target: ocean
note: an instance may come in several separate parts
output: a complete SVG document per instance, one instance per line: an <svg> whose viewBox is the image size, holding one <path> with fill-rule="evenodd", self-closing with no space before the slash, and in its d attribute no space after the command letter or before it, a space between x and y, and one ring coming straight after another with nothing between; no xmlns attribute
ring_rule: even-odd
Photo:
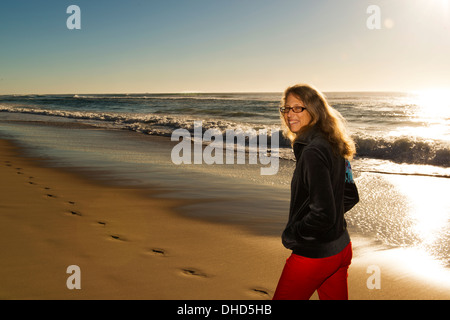
<svg viewBox="0 0 450 320"><path fill-rule="evenodd" d="M32 115L44 115L75 120L106 128L119 128L152 135L170 136L175 129L184 128L193 132L193 120L202 120L203 129L217 128L223 132L228 129L245 131L267 129L279 129L279 116L277 108L280 100L280 93L221 93L217 94L193 93L183 94L115 94L75 95L48 95L0 96L0 112L11 112ZM450 176L450 102L438 109L429 108L418 94L396 93L328 93L327 97L330 104L338 110L346 118L351 133L358 147L358 157L373 160L365 170L380 170L396 173L406 173ZM282 140L280 147L289 150L289 144ZM290 152L281 152L281 156L289 159ZM401 168L392 164L402 164Z"/></svg>
<svg viewBox="0 0 450 320"><path fill-rule="evenodd" d="M178 197L194 199L193 203L180 209L180 213L197 218L242 226L252 232L279 236L287 220L290 182L295 162L290 145L280 134L277 173L272 175L260 175L261 164L237 163L211 164L175 164L170 154L178 142L170 139L175 130L184 129L194 136L194 121L201 121L203 133L210 128L220 131L224 139L226 130L249 132L280 132L279 106L281 93L192 93L170 94L80 94L56 95L0 95L0 137L12 140L25 149L28 156L41 158L49 166L69 168L93 178L106 182L160 190L159 197ZM357 155L351 162L362 201L346 215L351 234L365 237L388 247L401 247L419 249L446 267L450 266L450 202L447 195L450 185L450 99L415 93L366 92L326 92L327 101L343 115L357 146ZM272 145L269 138L268 143L269 152Z"/></svg>

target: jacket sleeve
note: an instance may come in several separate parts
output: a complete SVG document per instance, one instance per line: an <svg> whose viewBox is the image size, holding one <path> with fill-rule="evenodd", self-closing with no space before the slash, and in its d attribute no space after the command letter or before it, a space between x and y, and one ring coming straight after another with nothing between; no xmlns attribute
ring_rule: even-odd
<svg viewBox="0 0 450 320"><path fill-rule="evenodd" d="M351 167L350 163L347 159L345 163L346 165L345 179L344 198L344 212L346 212L353 208L359 201L359 195L357 187L354 181Z"/></svg>
<svg viewBox="0 0 450 320"><path fill-rule="evenodd" d="M297 229L297 233L303 238L308 239L315 238L327 232L334 225L336 218L336 213L333 189L331 181L329 166L327 164L328 162L324 155L319 149L312 148L304 150L302 157L302 176L303 182L309 191L309 211L298 224Z"/></svg>

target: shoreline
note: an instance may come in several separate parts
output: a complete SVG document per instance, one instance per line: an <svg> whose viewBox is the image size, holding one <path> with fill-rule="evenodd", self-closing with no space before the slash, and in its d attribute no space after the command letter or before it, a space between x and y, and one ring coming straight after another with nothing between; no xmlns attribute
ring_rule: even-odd
<svg viewBox="0 0 450 320"><path fill-rule="evenodd" d="M140 299L163 300L266 300L271 299L289 251L284 248L279 237L257 235L237 226L188 217L176 212L178 207L196 202L192 199L158 198L159 190L146 188L145 194L138 188L105 185L97 181L91 181L68 170L44 167L37 160L22 157L19 148L6 140L0 138L0 173L2 180L0 187L0 249L3 257L0 262L0 299L22 300L33 299ZM401 249L386 249L362 238L351 236L354 250L353 260L349 272L349 296L351 300L380 299L450 299L450 286L446 283L423 278L414 271L403 268L399 261ZM65 271L69 265L79 265L81 272L81 290L69 290L65 284L70 275ZM366 268L375 264L381 268L381 289L368 289L366 284L369 275ZM316 293L311 299L318 299Z"/></svg>

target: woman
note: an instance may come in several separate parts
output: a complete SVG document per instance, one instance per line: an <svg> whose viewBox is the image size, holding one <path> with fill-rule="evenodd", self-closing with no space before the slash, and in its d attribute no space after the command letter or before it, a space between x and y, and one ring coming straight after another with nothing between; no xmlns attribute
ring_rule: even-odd
<svg viewBox="0 0 450 320"><path fill-rule="evenodd" d="M346 132L342 116L328 104L324 96L317 90L307 85L296 85L286 89L280 109L283 128L285 136L290 139L297 161L291 184L291 197L289 219L282 236L283 245L293 252L287 260L273 298L275 300L309 299L316 289L320 299L348 300L347 271L352 259L352 248L344 217L344 213L352 208L359 200L358 193L352 177L349 161L355 153L355 144Z"/></svg>

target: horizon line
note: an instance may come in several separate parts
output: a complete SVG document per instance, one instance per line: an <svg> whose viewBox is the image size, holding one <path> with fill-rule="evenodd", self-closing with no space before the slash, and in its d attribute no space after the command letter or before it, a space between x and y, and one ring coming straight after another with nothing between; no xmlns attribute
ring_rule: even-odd
<svg viewBox="0 0 450 320"><path fill-rule="evenodd" d="M183 91L175 92L177 91L169 92L171 91L151 92L83 92L50 93L0 93L0 96L12 96L43 95L85 95L110 95L114 94L129 95L142 95L147 94L151 95L164 94L229 94L270 93L283 93L284 90L280 91ZM410 89L412 90L320 90L321 92L326 93L413 93L424 90L416 90Z"/></svg>

